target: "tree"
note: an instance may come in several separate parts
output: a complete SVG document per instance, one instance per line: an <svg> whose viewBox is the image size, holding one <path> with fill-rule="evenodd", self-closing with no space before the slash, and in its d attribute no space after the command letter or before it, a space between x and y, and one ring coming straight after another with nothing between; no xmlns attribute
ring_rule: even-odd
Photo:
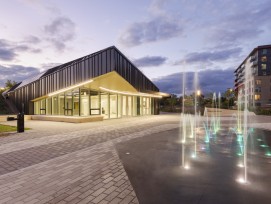
<svg viewBox="0 0 271 204"><path fill-rule="evenodd" d="M13 86L17 84L17 82L9 80L7 80L5 84L5 88L8 89L12 88Z"/></svg>
<svg viewBox="0 0 271 204"><path fill-rule="evenodd" d="M226 99L226 104L227 102L228 109L230 109L230 107L234 105L234 100L236 99L235 94L235 93L232 89L228 88L225 92L224 94L223 94Z"/></svg>

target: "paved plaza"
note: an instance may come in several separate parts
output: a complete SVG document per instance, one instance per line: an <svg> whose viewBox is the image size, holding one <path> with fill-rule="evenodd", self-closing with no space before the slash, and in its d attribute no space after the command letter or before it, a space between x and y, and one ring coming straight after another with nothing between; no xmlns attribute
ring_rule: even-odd
<svg viewBox="0 0 271 204"><path fill-rule="evenodd" d="M77 124L56 122L26 121L25 126L32 129L22 133L11 133L0 136L0 203L8 203L12 204L19 203L135 203L154 203L155 199L149 199L156 191L149 194L143 192L150 192L147 188L159 183L164 190L157 198L161 198L159 203L168 203L172 194L171 187L167 188L166 182L155 181L153 175L158 167L151 172L150 169L155 167L149 165L144 159L148 159L148 153L156 153L147 151L148 145L144 146L153 142L156 150L173 152L169 142L164 144L166 138L178 134L180 123L180 115L176 114L161 114L163 115L108 120L99 122ZM257 116L252 116L250 126L256 128L271 129L271 117ZM174 153L172 157L153 157L157 163L167 166L180 162ZM224 117L221 122L227 126L233 122L233 117ZM199 203L200 199L196 197L189 200L183 200L183 203ZM205 174L211 173L215 174L215 168L210 173L205 166ZM189 186L190 179L185 180L179 179L180 182L184 181ZM16 124L13 120L2 124ZM138 177L141 177L141 182L137 181ZM178 196L185 196L181 192ZM138 141L136 145L133 141Z"/></svg>

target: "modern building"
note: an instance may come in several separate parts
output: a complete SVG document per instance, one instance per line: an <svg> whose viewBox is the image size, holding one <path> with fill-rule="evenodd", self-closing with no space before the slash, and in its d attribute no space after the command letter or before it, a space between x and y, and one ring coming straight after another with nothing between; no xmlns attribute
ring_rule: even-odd
<svg viewBox="0 0 271 204"><path fill-rule="evenodd" d="M19 83L6 92L5 96L9 102L13 102L19 111L23 110L25 114L34 115L73 116L86 116L101 115L105 119L144 115L159 114L159 100L161 97L159 90L146 76L114 46L102 50L94 53L61 65L45 71L36 76Z"/></svg>
<svg viewBox="0 0 271 204"><path fill-rule="evenodd" d="M250 53L235 71L235 90L238 94L240 96L244 98L246 88L248 103L250 107L271 107L271 45L263 45L257 47L253 49ZM247 79L247 83L245 83L245 79ZM247 86L244 85L247 84Z"/></svg>

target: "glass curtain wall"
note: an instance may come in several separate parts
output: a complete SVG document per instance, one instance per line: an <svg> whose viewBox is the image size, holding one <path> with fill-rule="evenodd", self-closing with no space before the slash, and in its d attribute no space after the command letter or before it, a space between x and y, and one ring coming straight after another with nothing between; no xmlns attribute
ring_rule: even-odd
<svg viewBox="0 0 271 204"><path fill-rule="evenodd" d="M143 115L150 115L154 113L154 99L149 97L133 96L128 95L112 94L91 90L87 88L83 87L69 91L44 99L34 102L34 114L43 115L54 115L77 116L103 115L104 119L136 116Z"/></svg>

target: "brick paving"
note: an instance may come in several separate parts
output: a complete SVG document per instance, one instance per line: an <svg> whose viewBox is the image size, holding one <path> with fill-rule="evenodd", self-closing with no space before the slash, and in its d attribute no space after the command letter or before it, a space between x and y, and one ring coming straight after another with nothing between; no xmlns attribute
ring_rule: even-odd
<svg viewBox="0 0 271 204"><path fill-rule="evenodd" d="M0 203L8 203L12 204L17 203L85 203L138 203L137 197L115 150L115 144L135 138L178 128L179 124L180 116L176 114L174 115L165 115L133 118L110 120L100 122L80 124L75 124L35 121L26 121L26 126L33 129L20 134L14 133L4 137L0 137ZM271 129L270 123L267 123L266 117L262 117L258 121L255 117L251 126L260 128ZM224 122L232 122L232 117L224 118ZM12 121L3 123L12 125ZM129 153L125 156L129 157Z"/></svg>
<svg viewBox="0 0 271 204"><path fill-rule="evenodd" d="M39 131L35 129L31 131L0 138L0 203L79 203L138 203L137 197L115 150L115 144L124 141L172 129L178 127L178 115L167 118L167 116L146 117L123 120L104 121L104 123L89 124L80 125L73 129L65 127L70 124L59 123L59 128L55 134L52 130L48 131ZM44 121L44 125L51 124ZM33 124L38 121L31 121Z"/></svg>

